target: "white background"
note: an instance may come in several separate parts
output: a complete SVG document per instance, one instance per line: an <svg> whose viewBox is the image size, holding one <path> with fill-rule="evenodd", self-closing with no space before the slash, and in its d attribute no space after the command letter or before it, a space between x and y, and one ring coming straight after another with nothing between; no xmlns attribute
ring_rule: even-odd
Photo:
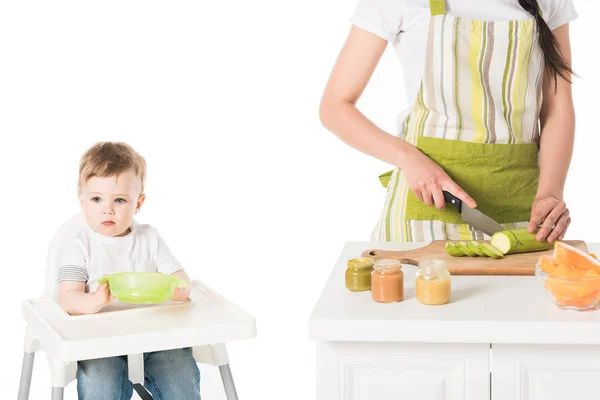
<svg viewBox="0 0 600 400"><path fill-rule="evenodd" d="M384 191L376 177L391 167L349 148L319 125L318 103L331 68L348 31L356 1L314 0L299 2L233 0L228 2L124 1L7 1L0 3L0 192L2 268L0 399L16 398L21 364L24 326L20 313L21 300L42 294L45 253L54 231L79 208L75 188L79 156L90 146L100 140L128 141L148 161L147 200L138 220L155 225L193 278L200 279L256 317L259 337L229 346L232 367L240 399L314 399L315 349L306 332L309 316L345 240L368 240L383 201ZM580 19L571 27L574 68L580 76L573 88L578 119L575 151L565 195L574 221L566 238L600 242L598 203L598 101L597 26L600 6L596 0L575 0ZM389 47L358 106L382 128L394 133L396 114L405 104L399 64ZM37 355L30 399L50 398L49 375L44 355ZM207 399L223 397L217 370L203 368L202 391ZM74 383L65 390L66 399L76 399Z"/></svg>

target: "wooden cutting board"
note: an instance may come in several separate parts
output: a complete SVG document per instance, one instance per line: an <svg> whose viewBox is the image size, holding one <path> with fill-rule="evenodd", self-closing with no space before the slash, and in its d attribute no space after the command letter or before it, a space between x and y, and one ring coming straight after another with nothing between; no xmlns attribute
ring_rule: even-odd
<svg viewBox="0 0 600 400"><path fill-rule="evenodd" d="M528 253L514 254L510 254L501 259L494 259L487 257L454 257L447 254L444 247L447 241L443 240L435 241L424 247L418 249L403 251L396 251L373 249L366 250L362 253L362 257L368 257L374 259L390 258L399 260L404 264L414 265L417 266L419 261L430 259L440 259L446 261L448 271L453 275L534 275L535 266L540 256L545 254L552 255L553 249L542 251ZM588 252L588 248L584 241L572 240L562 241L583 251Z"/></svg>

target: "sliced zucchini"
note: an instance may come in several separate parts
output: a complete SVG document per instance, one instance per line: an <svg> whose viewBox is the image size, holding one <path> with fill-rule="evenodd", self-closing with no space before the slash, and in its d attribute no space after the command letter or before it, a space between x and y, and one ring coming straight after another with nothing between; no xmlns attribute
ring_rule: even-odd
<svg viewBox="0 0 600 400"><path fill-rule="evenodd" d="M476 241L471 241L467 243L467 246L468 248L479 256L485 257L486 255L479 247L479 243Z"/></svg>
<svg viewBox="0 0 600 400"><path fill-rule="evenodd" d="M499 259L504 257L504 255L496 248L489 243L485 242L480 242L479 245L480 250L486 254L488 256L495 259Z"/></svg>
<svg viewBox="0 0 600 400"><path fill-rule="evenodd" d="M463 252L456 248L454 244L450 242L447 242L445 245L445 249L446 253L452 256L458 257L462 257L466 255Z"/></svg>
<svg viewBox="0 0 600 400"><path fill-rule="evenodd" d="M467 247L467 243L463 241L458 241L460 242L455 243L456 248L458 249L466 255L470 257L474 257L478 255L475 253Z"/></svg>

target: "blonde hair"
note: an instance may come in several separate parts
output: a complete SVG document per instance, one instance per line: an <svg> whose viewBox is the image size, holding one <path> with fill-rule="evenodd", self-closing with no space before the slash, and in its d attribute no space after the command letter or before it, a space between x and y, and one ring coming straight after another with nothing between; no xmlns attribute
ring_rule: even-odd
<svg viewBox="0 0 600 400"><path fill-rule="evenodd" d="M91 177L105 177L118 176L122 173L131 169L140 178L143 194L146 174L146 163L144 158L139 154L128 144L121 142L98 142L86 151L80 160L78 186L79 191Z"/></svg>

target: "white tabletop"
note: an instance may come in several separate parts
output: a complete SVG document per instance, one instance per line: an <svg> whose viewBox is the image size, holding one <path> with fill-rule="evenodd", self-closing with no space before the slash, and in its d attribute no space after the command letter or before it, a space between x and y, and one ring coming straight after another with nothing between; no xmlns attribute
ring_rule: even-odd
<svg viewBox="0 0 600 400"><path fill-rule="evenodd" d="M191 347L251 338L256 336L256 327L254 318L241 309L198 281L194 281L192 285L191 300L183 303L170 302L157 305L136 307L114 305L97 314L74 316L67 314L55 300L43 298L23 301L23 316L36 332L43 336L44 347L45 351L63 361L70 361L126 354L133 354L174 348Z"/></svg>
<svg viewBox="0 0 600 400"><path fill-rule="evenodd" d="M397 303L376 303L371 298L371 292L350 292L345 287L344 275L347 259L359 257L364 250L375 248L390 250L406 250L423 246L429 243L404 243L350 242L345 245L329 279L311 315L309 328L310 338L316 340L335 341L477 343L529 343L600 344L600 310L580 312L560 310L555 304L539 278L535 276L452 276L452 298L450 303L442 306L424 306L415 299L414 280L417 267L404 265L405 300ZM600 243L588 244L589 252L599 252Z"/></svg>

